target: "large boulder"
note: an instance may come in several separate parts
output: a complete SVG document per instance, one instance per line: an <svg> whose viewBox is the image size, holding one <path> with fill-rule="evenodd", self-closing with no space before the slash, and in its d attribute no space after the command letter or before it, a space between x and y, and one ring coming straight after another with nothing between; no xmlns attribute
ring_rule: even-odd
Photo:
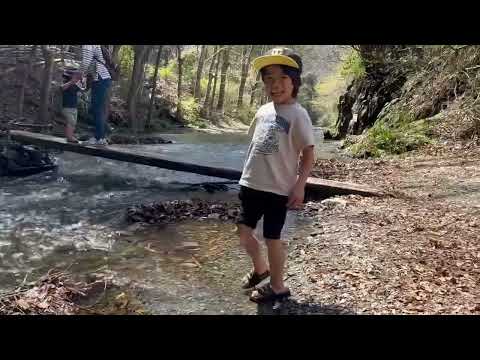
<svg viewBox="0 0 480 360"><path fill-rule="evenodd" d="M338 117L336 125L336 134L332 137L338 140L343 138L347 135L359 135L366 129L373 125L386 105L400 96L402 87L406 80L406 76L399 69L391 68L374 68L362 78L354 80L347 89L344 95L340 97L338 108Z"/></svg>

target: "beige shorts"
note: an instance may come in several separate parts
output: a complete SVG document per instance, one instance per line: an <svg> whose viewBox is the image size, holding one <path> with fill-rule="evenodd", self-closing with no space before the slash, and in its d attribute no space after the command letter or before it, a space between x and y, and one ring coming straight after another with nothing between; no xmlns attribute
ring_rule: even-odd
<svg viewBox="0 0 480 360"><path fill-rule="evenodd" d="M66 125L68 125L75 128L77 121L78 112L76 108L63 108L62 111L62 113L66 120Z"/></svg>

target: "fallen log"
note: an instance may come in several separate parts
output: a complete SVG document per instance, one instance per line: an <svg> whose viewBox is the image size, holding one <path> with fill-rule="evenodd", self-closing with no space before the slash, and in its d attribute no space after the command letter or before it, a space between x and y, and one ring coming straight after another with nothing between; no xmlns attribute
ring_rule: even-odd
<svg viewBox="0 0 480 360"><path fill-rule="evenodd" d="M234 169L221 168L201 165L184 162L168 160L156 154L141 152L136 150L115 146L95 147L69 143L63 138L17 130L12 130L10 133L12 139L19 142L53 148L72 152L115 160L163 168L178 171L194 173L207 176L222 178L233 180L239 180L241 176L241 171ZM323 196L328 196L354 194L365 196L385 196L383 192L377 189L362 185L309 177L306 187L308 191L319 193Z"/></svg>

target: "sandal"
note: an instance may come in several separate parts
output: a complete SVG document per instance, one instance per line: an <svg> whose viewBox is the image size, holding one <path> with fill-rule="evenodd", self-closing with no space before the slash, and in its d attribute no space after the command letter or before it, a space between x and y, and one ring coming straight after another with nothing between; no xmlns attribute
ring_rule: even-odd
<svg viewBox="0 0 480 360"><path fill-rule="evenodd" d="M246 289L245 290L254 288L255 286L259 284L265 279L270 276L270 274L269 270L268 270L262 274L258 274L253 270L246 275L245 275L243 279L242 280L242 289Z"/></svg>
<svg viewBox="0 0 480 360"><path fill-rule="evenodd" d="M278 294L274 292L272 288L270 283L258 288L254 291L250 297L250 301L257 303L265 303L285 300L286 299L291 296L290 290Z"/></svg>

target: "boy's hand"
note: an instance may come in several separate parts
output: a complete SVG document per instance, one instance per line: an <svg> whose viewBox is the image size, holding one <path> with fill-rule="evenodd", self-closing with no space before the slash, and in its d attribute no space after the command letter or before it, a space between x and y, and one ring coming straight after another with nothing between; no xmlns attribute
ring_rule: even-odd
<svg viewBox="0 0 480 360"><path fill-rule="evenodd" d="M77 82L82 79L82 74L80 72L76 72L72 77L73 81L74 79L76 83Z"/></svg>
<svg viewBox="0 0 480 360"><path fill-rule="evenodd" d="M296 209L301 208L304 200L305 192L304 186L302 186L298 184L296 184L293 188L289 196L287 204L287 207L291 209Z"/></svg>

